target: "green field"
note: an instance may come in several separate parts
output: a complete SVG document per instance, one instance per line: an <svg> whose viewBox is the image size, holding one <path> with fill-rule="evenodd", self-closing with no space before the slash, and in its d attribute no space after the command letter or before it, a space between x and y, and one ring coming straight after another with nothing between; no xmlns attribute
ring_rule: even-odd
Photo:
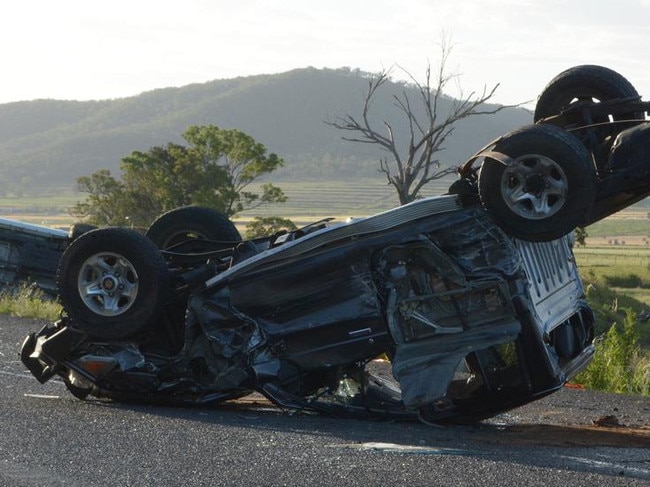
<svg viewBox="0 0 650 487"><path fill-rule="evenodd" d="M333 217L342 220L352 217L366 216L395 207L398 203L394 189L378 174L376 178L361 178L332 181L279 181L275 183L289 196L286 203L239 213L235 219L242 226L256 216L279 216L292 219L299 225L313 222L322 218ZM589 249L608 248L605 254L621 252L626 253L628 246L650 247L650 199L587 228ZM73 192L70 188L50 188L41 192L44 196L24 198L0 198L0 216L53 226L69 225L75 221L67 212L76 202L84 199L85 195ZM448 189L449 179L430 183L425 196L429 196L443 193Z"/></svg>
<svg viewBox="0 0 650 487"><path fill-rule="evenodd" d="M397 198L394 190L379 177L374 179L363 178L334 181L283 181L275 183L283 189L288 198L287 203L251 210L237 215L236 220L246 221L258 216L278 216L294 219L297 224L308 223L327 217L334 217L338 219L365 216L392 208L397 205ZM86 195L73 192L69 189L62 188L57 190L51 190L51 194L39 197L19 198L0 198L0 216L49 225L69 224L74 221L67 211L77 202L84 199ZM429 195L439 194L445 191L449 183L442 182L431 187Z"/></svg>
<svg viewBox="0 0 650 487"><path fill-rule="evenodd" d="M646 217L647 211L640 211L636 210L626 210L621 214L612 216L592 225L587 228L587 232L590 237L596 239L601 239L601 243L610 243L613 237L615 238L623 236L640 236L645 238L650 242L650 218Z"/></svg>
<svg viewBox="0 0 650 487"><path fill-rule="evenodd" d="M283 190L288 197L288 201L282 204L241 213L239 217L244 218L274 215L297 219L331 217L339 217L344 218L366 216L393 208L399 204L394 188L388 185L384 179L378 178L374 179L360 178L355 180L321 181L282 182L277 183ZM431 185L425 196L430 196L444 193L450 184L443 180Z"/></svg>
<svg viewBox="0 0 650 487"><path fill-rule="evenodd" d="M278 216L294 219L299 223L306 223L326 217L344 218L366 216L395 207L398 202L394 189L379 174L374 178L361 178L338 180L279 181L273 182L283 189L288 198L286 203L256 209L240 213L236 219L241 220L249 220L257 216ZM0 216L19 219L37 223L52 221L56 224L74 221L67 211L77 202L84 199L85 195L73 192L70 188L44 188L40 197L10 198L0 198ZM644 236L650 239L650 200L595 224L587 228L590 237L603 239L601 243L608 243L609 239L625 236ZM444 193L454 178L432 182L426 189L425 197Z"/></svg>
<svg viewBox="0 0 650 487"><path fill-rule="evenodd" d="M9 197L0 198L0 216L48 226L68 226L74 223L74 219L69 215L68 210L78 201L84 198L68 189L61 188L43 196L35 197Z"/></svg>
<svg viewBox="0 0 650 487"><path fill-rule="evenodd" d="M278 216L293 219L298 225L310 223L323 218L332 217L343 220L352 217L366 216L393 208L399 204L394 189L388 186L384 179L378 177L373 179L363 178L334 181L284 181L273 182L283 189L288 198L287 203L254 209L238 214L234 219L243 224L255 217ZM68 225L74 222L68 211L76 202L84 199L86 195L73 192L69 189L62 188L57 190L51 190L51 194L39 197L19 198L0 198L0 216L46 225ZM441 181L431 185L427 191L426 196L444 193L450 183Z"/></svg>
<svg viewBox="0 0 650 487"><path fill-rule="evenodd" d="M581 270L585 272L593 271L595 274L606 276L617 275L638 274L650 287L650 245L644 246L594 246L588 245L585 247L579 247L575 249L576 260Z"/></svg>
<svg viewBox="0 0 650 487"><path fill-rule="evenodd" d="M580 247L575 249L576 260L582 276L588 281L592 276L596 279L618 278L623 280L630 276L637 276L642 285L633 287L611 286L614 291L628 296L650 306L650 245L645 246L593 246L587 245L587 247Z"/></svg>

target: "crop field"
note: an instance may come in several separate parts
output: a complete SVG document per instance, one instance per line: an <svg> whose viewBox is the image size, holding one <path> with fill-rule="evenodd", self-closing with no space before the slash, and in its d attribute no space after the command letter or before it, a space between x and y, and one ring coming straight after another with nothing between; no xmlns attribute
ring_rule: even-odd
<svg viewBox="0 0 650 487"><path fill-rule="evenodd" d="M285 181L274 183L283 189L288 198L287 203L253 209L238 215L236 220L242 224L257 216L278 216L292 219L298 224L304 224L328 217L343 219L369 215L395 207L398 203L394 189L388 186L385 180L378 177L374 179L364 178L335 181ZM78 201L83 200L85 196L67 189L53 190L50 195L31 197L0 198L0 216L49 226L69 225L75 221L67 211ZM432 185L426 196L444 193L449 185L448 181Z"/></svg>
<svg viewBox="0 0 650 487"><path fill-rule="evenodd" d="M286 203L267 208L260 208L242 213L237 216L237 221L244 222L258 216L279 216L293 220L298 226L325 218L332 217L338 220L344 220L351 217L361 217L370 215L393 208L399 204L394 188L381 178L371 179L359 179L352 180L284 182L278 183L288 197ZM449 181L438 181L431 184L424 196L431 196L446 193Z"/></svg>
<svg viewBox="0 0 650 487"><path fill-rule="evenodd" d="M381 177L373 179L364 178L335 181L284 181L275 183L281 187L289 198L287 202L266 208L260 208L241 213L235 219L238 226L243 229L248 221L257 216L279 216L292 219L297 225L304 225L328 217L344 220L350 217L362 217L395 207L397 203L395 191ZM641 275L645 282L650 282L650 201L646 201L586 228L589 235L586 248L576 248L578 263L583 271L606 275L633 273ZM50 226L67 226L75 222L67 210L85 196L66 189L58 189L39 197L19 198L0 198L0 216ZM436 181L429 186L427 195L443 194L449 185L449 181Z"/></svg>
<svg viewBox="0 0 650 487"><path fill-rule="evenodd" d="M352 217L365 216L392 208L397 205L397 198L394 191L384 182L380 179L360 179L352 181L318 181L286 182L278 183L288 197L288 202L266 208L258 208L241 214L242 218L258 216L266 216L275 215L298 220L328 217Z"/></svg>
<svg viewBox="0 0 650 487"><path fill-rule="evenodd" d="M593 246L589 244L585 247L580 247L575 249L576 260L583 277L591 275L608 279L613 283L611 288L636 299L650 306L650 245L636 246L627 245L623 246ZM626 286L616 286L615 282L623 282Z"/></svg>
<svg viewBox="0 0 650 487"><path fill-rule="evenodd" d="M639 244L639 239L629 238L624 237L639 237L642 244L650 243L650 219L648 216L648 210L628 209L609 217L588 227L587 231L592 243L596 245L613 245Z"/></svg>
<svg viewBox="0 0 650 487"><path fill-rule="evenodd" d="M60 189L37 197L6 197L0 198L0 217L14 219L53 227L68 226L74 223L74 219L69 215L68 210L71 207L78 201L84 198L67 189Z"/></svg>
<svg viewBox="0 0 650 487"><path fill-rule="evenodd" d="M334 217L338 219L366 216L395 207L398 203L394 189L379 174L374 178L360 178L340 180L310 181L279 181L274 183L283 189L288 198L286 203L253 209L237 215L236 220L243 223L257 216L278 216L292 219L298 224L307 223L328 217ZM67 212L76 202L84 199L84 194L75 193L69 188L44 189L43 196L29 197L0 198L0 216L47 225L69 225L75 221ZM601 238L600 242L592 239L593 244L630 244L623 237L633 236L650 238L650 199L644 204L638 205L593 225L587 229L591 239ZM425 197L445 193L453 178L433 182L426 188Z"/></svg>
<svg viewBox="0 0 650 487"><path fill-rule="evenodd" d="M596 271L600 269L599 273L604 275L623 274L629 274L633 273L638 275L650 285L650 245L642 246L590 246L589 244L585 247L579 247L575 249L575 253L577 261L581 268L588 270L592 269Z"/></svg>

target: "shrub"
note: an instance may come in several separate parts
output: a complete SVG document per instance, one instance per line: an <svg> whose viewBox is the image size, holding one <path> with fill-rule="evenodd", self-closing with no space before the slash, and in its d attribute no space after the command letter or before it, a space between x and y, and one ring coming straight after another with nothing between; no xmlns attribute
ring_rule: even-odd
<svg viewBox="0 0 650 487"><path fill-rule="evenodd" d="M625 294L621 291L617 291L611 288L605 281L605 277L597 278L591 270L583 278L586 288L587 300L594 311L596 316L596 322L595 331L596 335L603 335L609 330L613 323L621 323L625 321L626 313L630 310L639 315L646 312L647 306L633 297ZM637 332L639 335L639 342L642 347L650 348L650 323L638 325Z"/></svg>
<svg viewBox="0 0 650 487"><path fill-rule="evenodd" d="M615 322L607 332L596 339L596 354L588 368L576 377L576 381L590 389L599 390L617 393L650 395L650 353L642 351L639 342L639 335L636 327L637 317L632 311L626 310L623 326L619 327Z"/></svg>
<svg viewBox="0 0 650 487"><path fill-rule="evenodd" d="M630 273L626 275L614 275L604 276L605 281L608 285L613 287L628 288L634 288L645 287L643 280L640 276L634 273Z"/></svg>

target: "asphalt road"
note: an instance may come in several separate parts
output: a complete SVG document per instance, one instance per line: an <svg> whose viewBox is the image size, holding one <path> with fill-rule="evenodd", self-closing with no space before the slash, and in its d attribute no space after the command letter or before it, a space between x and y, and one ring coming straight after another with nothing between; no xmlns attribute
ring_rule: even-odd
<svg viewBox="0 0 650 487"><path fill-rule="evenodd" d="M259 399L217 408L174 408L115 403L97 400L80 401L72 397L58 380L41 386L21 364L16 353L25 334L41 327L42 322L0 316L0 486L281 486L493 486L615 486L650 485L650 399L566 389L537 402L477 425L437 427L414 423L344 420L319 416L289 415ZM601 427L592 424L606 415L621 426Z"/></svg>

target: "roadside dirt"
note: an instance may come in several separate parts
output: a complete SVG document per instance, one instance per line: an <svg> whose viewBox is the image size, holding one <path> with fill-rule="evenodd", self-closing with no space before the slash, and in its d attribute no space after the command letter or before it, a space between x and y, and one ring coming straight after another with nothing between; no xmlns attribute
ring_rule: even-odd
<svg viewBox="0 0 650 487"><path fill-rule="evenodd" d="M521 424L507 426L502 428L499 435L495 435L489 429L483 434L479 433L480 440L488 443L522 445L538 445L566 447L621 447L650 448L650 428L636 428L624 426L618 427L580 426L568 426L544 424Z"/></svg>
<svg viewBox="0 0 650 487"><path fill-rule="evenodd" d="M485 426L500 428L502 434L498 435L499 441L507 441L516 444L540 444L558 446L605 446L650 448L650 398L646 397L612 394L567 387L542 399L517 409L486 422ZM491 441L488 436L484 441Z"/></svg>
<svg viewBox="0 0 650 487"><path fill-rule="evenodd" d="M535 445L566 447L611 447L650 448L650 398L612 394L569 388L564 388L550 396L477 424L471 427L473 439L487 443L518 446ZM265 409L278 409L260 394L253 394L230 403L234 407L248 410Z"/></svg>

